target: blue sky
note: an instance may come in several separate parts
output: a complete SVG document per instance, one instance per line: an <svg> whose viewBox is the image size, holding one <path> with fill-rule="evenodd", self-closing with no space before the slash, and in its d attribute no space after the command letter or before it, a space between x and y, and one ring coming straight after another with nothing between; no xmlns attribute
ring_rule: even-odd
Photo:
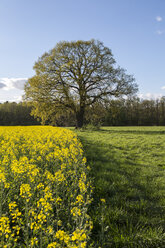
<svg viewBox="0 0 165 248"><path fill-rule="evenodd" d="M34 75L33 66L35 61L45 52L51 50L60 40L83 40L98 39L111 49L117 64L126 69L128 74L133 74L139 87L139 95L145 98L159 97L165 95L165 89L162 88L165 86L165 0L26 0L0 0L0 102L7 101L19 101L23 92L23 86L26 79Z"/></svg>

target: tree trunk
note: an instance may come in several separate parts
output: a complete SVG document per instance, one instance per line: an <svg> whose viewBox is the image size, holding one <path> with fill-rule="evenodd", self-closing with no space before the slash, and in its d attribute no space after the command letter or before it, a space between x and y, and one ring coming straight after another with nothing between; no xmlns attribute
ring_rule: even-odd
<svg viewBox="0 0 165 248"><path fill-rule="evenodd" d="M83 126L84 122L84 115L85 111L84 107L80 107L80 109L76 114L76 122L77 120L76 128L81 128Z"/></svg>

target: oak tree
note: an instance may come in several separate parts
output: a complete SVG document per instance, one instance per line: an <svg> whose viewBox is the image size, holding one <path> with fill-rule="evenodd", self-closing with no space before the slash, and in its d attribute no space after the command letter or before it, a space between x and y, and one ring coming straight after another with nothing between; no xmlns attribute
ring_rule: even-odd
<svg viewBox="0 0 165 248"><path fill-rule="evenodd" d="M116 97L132 94L137 91L137 86L132 75L127 75L125 70L117 66L110 49L101 42L96 40L91 40L89 41L78 41L68 42L66 41L60 42L51 50L43 54L34 65L34 69L36 73L33 77L29 79L25 87L25 98L33 104L34 107L33 114L40 117L44 120L48 119L52 113L69 109L75 113L77 123L77 127L82 127L84 122L84 116L86 108L99 100L104 100L113 96Z"/></svg>

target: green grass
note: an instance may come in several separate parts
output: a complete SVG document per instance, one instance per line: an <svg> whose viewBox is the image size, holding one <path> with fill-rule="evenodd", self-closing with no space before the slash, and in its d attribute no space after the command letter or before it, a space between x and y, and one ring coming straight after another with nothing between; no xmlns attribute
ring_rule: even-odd
<svg viewBox="0 0 165 248"><path fill-rule="evenodd" d="M93 247L122 247L120 248L129 247L135 248L138 247L165 247L165 127L105 127L98 131L76 131L84 147L85 154L87 158L88 163L91 167L91 174L93 178L94 189L93 200L90 211L90 214L93 220L94 226L92 234ZM100 201L103 197L106 201L106 203Z"/></svg>

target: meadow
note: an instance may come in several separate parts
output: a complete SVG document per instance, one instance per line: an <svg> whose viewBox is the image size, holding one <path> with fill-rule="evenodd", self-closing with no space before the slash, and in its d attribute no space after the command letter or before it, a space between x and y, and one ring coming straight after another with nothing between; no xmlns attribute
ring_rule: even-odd
<svg viewBox="0 0 165 248"><path fill-rule="evenodd" d="M140 248L147 247L152 248L161 247L165 247L165 127L104 127L97 131L84 130L76 132L83 145L87 162L91 168L91 175L93 178L93 183L95 188L93 196L93 201L90 210L90 215L92 218L94 227L92 233L93 247L113 247L117 248L121 247Z"/></svg>

